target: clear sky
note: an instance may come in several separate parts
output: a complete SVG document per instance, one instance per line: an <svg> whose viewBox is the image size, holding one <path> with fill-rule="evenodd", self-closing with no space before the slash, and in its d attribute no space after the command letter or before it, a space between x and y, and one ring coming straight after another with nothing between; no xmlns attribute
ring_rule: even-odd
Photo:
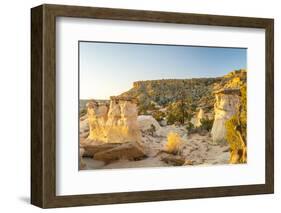
<svg viewBox="0 0 281 213"><path fill-rule="evenodd" d="M203 47L185 46L163 45L135 44L91 42L79 42L80 59L80 99L109 99L110 96L117 95L130 89L134 81L145 80L170 79L182 79L206 77L216 77L224 75L236 69L246 68L247 62L247 50L243 48L225 48Z"/></svg>

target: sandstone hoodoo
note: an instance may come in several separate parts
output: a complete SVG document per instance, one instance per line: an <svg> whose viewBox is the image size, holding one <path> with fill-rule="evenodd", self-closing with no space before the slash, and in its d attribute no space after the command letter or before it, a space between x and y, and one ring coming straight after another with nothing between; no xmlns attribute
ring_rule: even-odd
<svg viewBox="0 0 281 213"><path fill-rule="evenodd" d="M201 124L201 120L205 118L206 117L202 108L200 108L198 113L197 114L194 122L194 126L196 127L200 127L202 123Z"/></svg>
<svg viewBox="0 0 281 213"><path fill-rule="evenodd" d="M108 106L104 104L102 105L97 104L97 102L92 101L87 104L87 109L88 119L90 130L89 134L88 139L99 142L110 143L138 142L140 139L140 132L137 121L137 107L136 103L134 99L122 98L111 97L110 105Z"/></svg>
<svg viewBox="0 0 281 213"><path fill-rule="evenodd" d="M213 143L225 143L226 141L226 129L225 124L230 118L238 113L240 105L240 89L238 88L226 88L215 92L215 99L214 112L215 114L213 126L211 132L212 137L213 139Z"/></svg>
<svg viewBox="0 0 281 213"><path fill-rule="evenodd" d="M106 162L104 163L108 163L119 160L130 160L132 161L141 159L145 157L145 154L142 147L137 143L135 142L132 143L130 142L126 143L123 143L113 148L102 151L96 153L93 158L96 160L100 160Z"/></svg>

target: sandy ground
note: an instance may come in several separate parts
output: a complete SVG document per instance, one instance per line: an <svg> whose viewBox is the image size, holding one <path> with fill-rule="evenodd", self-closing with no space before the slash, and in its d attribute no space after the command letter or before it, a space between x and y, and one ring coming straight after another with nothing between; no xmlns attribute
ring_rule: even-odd
<svg viewBox="0 0 281 213"><path fill-rule="evenodd" d="M163 149L163 147L167 140L167 134L172 131L176 132L180 135L182 139L181 154L187 161L191 162L191 165L206 165L223 164L227 164L230 156L229 152L229 148L228 144L218 145L212 145L212 139L210 134L203 135L195 134L188 135L184 127L173 126L169 126L163 127L152 135L143 134L142 139L142 144L144 148L147 158L141 160L135 161L122 160L116 161L106 165L103 161L98 161L91 158L87 158L83 157L83 160L86 165L84 169L88 170L95 169L102 169L125 168L157 167L172 166L162 161L159 155L159 151Z"/></svg>

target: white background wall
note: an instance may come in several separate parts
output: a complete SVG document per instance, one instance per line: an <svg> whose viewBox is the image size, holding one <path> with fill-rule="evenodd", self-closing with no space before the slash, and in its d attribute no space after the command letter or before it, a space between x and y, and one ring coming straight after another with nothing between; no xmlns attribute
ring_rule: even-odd
<svg viewBox="0 0 281 213"><path fill-rule="evenodd" d="M281 18L279 0L253 1L237 0L233 1L225 0L157 0L99 0L85 1L65 0L44 2L36 0L17 1L13 0L7 1L2 0L0 8L0 23L1 29L0 38L0 50L1 56L0 65L0 93L1 97L0 112L0 138L1 143L0 154L1 163L0 184L0 212L6 212L16 210L23 212L38 212L42 210L29 204L30 181L30 8L43 3L49 3L94 6L152 10L228 15L232 15L275 18L275 125L275 195L246 196L238 197L203 199L176 201L130 204L89 207L68 208L69 213L81 211L88 212L132 212L136 211L143 212L161 211L166 212L184 211L189 212L245 212L252 212L256 210L275 212L280 205L281 191L280 178L281 174L280 165L281 158L280 151L281 128L280 124L281 118L280 108L281 100L280 94L281 86L280 64L279 59L281 55L280 42ZM67 209L51 209L50 212L62 212Z"/></svg>

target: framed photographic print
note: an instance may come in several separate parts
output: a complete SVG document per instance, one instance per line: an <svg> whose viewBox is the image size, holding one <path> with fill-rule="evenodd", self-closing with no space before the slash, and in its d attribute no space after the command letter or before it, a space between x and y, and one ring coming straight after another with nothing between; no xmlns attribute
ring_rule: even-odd
<svg viewBox="0 0 281 213"><path fill-rule="evenodd" d="M55 5L42 5L31 9L31 137L31 203L42 208L184 199L274 193L274 19L193 14Z"/></svg>

